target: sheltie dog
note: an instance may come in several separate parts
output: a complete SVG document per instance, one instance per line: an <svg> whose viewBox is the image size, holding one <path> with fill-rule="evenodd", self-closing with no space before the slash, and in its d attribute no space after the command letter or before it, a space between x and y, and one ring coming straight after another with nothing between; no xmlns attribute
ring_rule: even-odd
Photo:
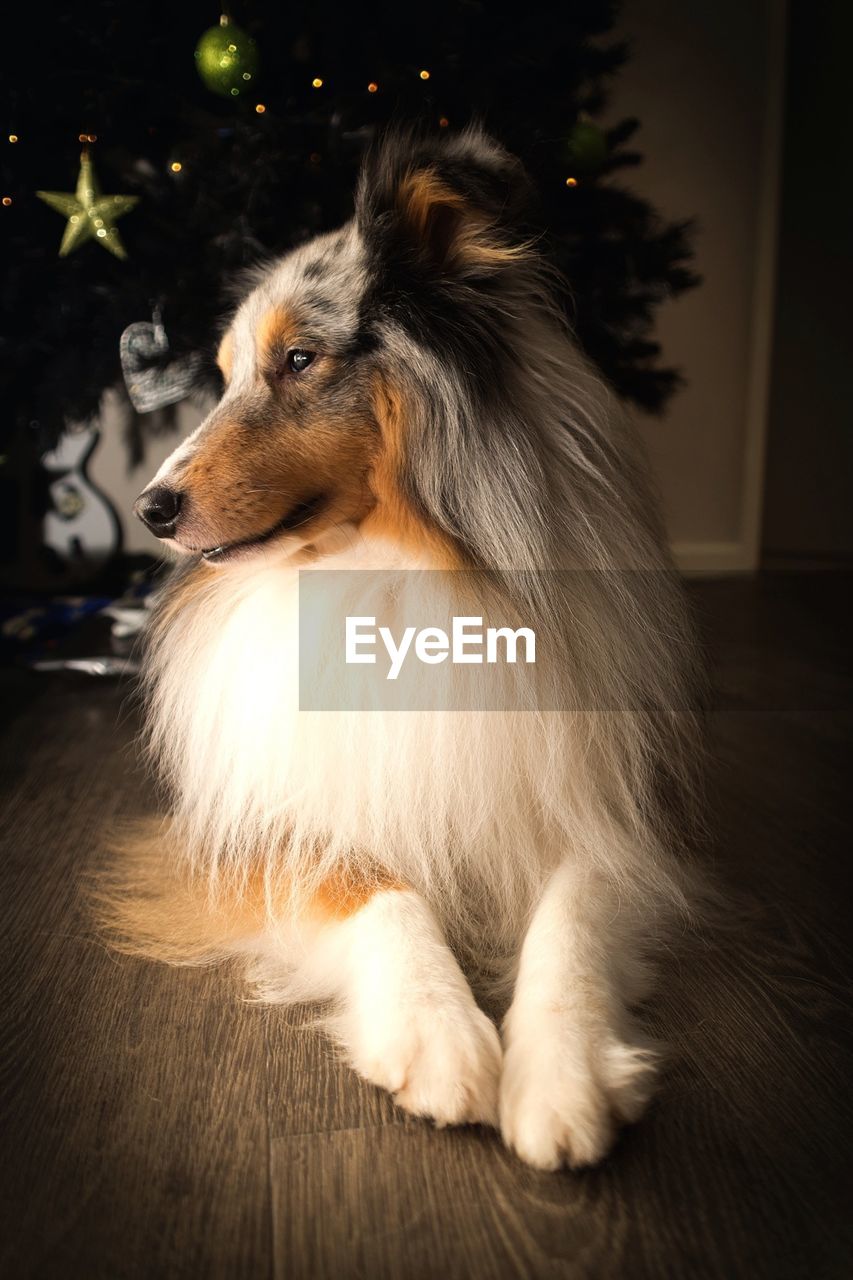
<svg viewBox="0 0 853 1280"><path fill-rule="evenodd" d="M171 817L130 839L114 860L101 905L120 946L179 964L242 956L262 1000L322 1002L325 1024L353 1067L409 1111L439 1124L493 1124L523 1160L540 1169L593 1165L607 1152L621 1123L637 1120L651 1094L658 1055L631 1012L649 991L650 956L666 928L692 911L685 845L695 793L696 725L690 690L697 670L690 621L670 565L642 461L611 397L571 340L551 272L526 231L527 183L520 164L477 128L446 138L389 135L365 159L352 221L257 271L218 349L225 394L203 423L170 457L137 501L136 513L181 559L151 619L146 669L148 744L172 795ZM382 708L347 698L343 677L329 676L340 702L316 710L299 700L300 571L327 572L330 614L376 617L379 597L401 626L426 591L442 618L478 612L522 622L537 635L537 667L494 677L533 690L538 702ZM498 1010L503 995L501 1034L473 993ZM318 644L333 636L320 622Z"/></svg>

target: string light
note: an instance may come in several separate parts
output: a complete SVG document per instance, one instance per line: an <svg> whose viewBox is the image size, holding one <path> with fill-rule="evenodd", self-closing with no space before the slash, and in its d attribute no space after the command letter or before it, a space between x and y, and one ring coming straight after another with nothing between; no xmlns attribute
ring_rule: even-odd
<svg viewBox="0 0 853 1280"><path fill-rule="evenodd" d="M255 106L255 110L257 114L264 114L266 111L266 107L263 103L259 103Z"/></svg>
<svg viewBox="0 0 853 1280"><path fill-rule="evenodd" d="M78 141L85 144L86 142L93 143L97 141L97 135L93 134L81 133L78 136Z"/></svg>
<svg viewBox="0 0 853 1280"><path fill-rule="evenodd" d="M18 135L14 134L10 134L8 137L8 141L12 144L17 143L19 139Z"/></svg>
<svg viewBox="0 0 853 1280"><path fill-rule="evenodd" d="M11 206L13 202L11 197L5 195L2 199L2 204L5 208Z"/></svg>
<svg viewBox="0 0 853 1280"><path fill-rule="evenodd" d="M178 174L182 171L182 162L175 161L170 164L170 168L171 172Z"/></svg>
<svg viewBox="0 0 853 1280"><path fill-rule="evenodd" d="M430 73L427 69L422 69L419 73L420 78L425 81L430 78Z"/></svg>
<svg viewBox="0 0 853 1280"><path fill-rule="evenodd" d="M375 82L370 82L367 87L369 93L374 94L378 91L379 85Z"/></svg>
<svg viewBox="0 0 853 1280"><path fill-rule="evenodd" d="M575 187L579 184L577 178L569 176L566 180L566 187Z"/></svg>
<svg viewBox="0 0 853 1280"><path fill-rule="evenodd" d="M315 77L312 81L312 86L316 89L320 89L323 85L323 79L319 77Z"/></svg>

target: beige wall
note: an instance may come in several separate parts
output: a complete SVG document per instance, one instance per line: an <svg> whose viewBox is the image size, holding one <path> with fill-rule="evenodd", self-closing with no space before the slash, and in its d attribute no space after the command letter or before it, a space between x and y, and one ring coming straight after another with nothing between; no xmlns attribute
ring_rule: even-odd
<svg viewBox="0 0 853 1280"><path fill-rule="evenodd" d="M662 308L657 328L667 361L683 370L688 386L675 396L662 419L636 417L657 474L671 538L679 560L688 568L748 569L757 563L762 453L773 296L775 213L777 203L784 10L782 0L625 0L620 28L631 44L631 57L616 81L609 116L637 115L642 123L636 141L646 160L637 171L627 170L624 179L670 219L697 218L697 268L705 280L700 288Z"/></svg>
<svg viewBox="0 0 853 1280"><path fill-rule="evenodd" d="M667 361L682 368L688 383L661 419L637 418L656 472L677 557L686 568L737 569L756 564L773 267L773 233L776 198L775 143L780 106L782 7L780 0L625 0L621 24L633 54L616 82L609 118L636 114L642 122L637 141L646 162L623 178L670 218L697 217L697 267L705 278L702 287L662 309L658 326ZM124 522L129 550L155 549L156 543L129 514L133 499L177 441L177 436L152 442L144 466L129 473L112 412L104 416L104 441L92 461L91 474L112 496ZM184 431L198 423L199 411L185 406L180 413Z"/></svg>

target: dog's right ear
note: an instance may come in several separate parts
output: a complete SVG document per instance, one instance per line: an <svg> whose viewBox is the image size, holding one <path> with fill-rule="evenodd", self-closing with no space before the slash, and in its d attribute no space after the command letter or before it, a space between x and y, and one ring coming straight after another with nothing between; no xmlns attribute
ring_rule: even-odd
<svg viewBox="0 0 853 1280"><path fill-rule="evenodd" d="M527 200L528 183L521 164L480 130L472 129L449 139L415 141L410 134L391 134L366 158L356 194L356 222L373 253L400 266L445 279L491 275L524 258L530 249L518 232L520 214Z"/></svg>

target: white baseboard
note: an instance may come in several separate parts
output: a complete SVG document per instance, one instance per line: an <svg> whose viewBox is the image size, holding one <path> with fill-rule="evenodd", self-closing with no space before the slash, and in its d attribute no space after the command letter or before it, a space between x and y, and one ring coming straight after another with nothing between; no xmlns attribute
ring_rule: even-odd
<svg viewBox="0 0 853 1280"><path fill-rule="evenodd" d="M743 573L756 571L757 565L749 547L743 542L677 542L672 545L672 552L677 568L687 575Z"/></svg>

